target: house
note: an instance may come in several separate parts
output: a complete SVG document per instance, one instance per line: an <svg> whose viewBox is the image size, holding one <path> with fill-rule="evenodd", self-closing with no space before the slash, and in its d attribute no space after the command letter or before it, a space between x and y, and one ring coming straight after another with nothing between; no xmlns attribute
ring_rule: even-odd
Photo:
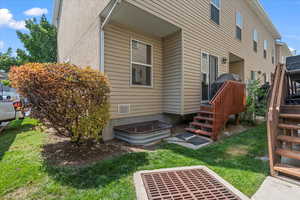
<svg viewBox="0 0 300 200"><path fill-rule="evenodd" d="M271 81L271 74L275 68L276 41L280 40L281 36L258 0L201 0L185 1L163 0L150 1L132 0L55 0L53 22L58 28L58 56L59 62L70 62L80 66L90 66L108 75L112 87L111 94L111 108L112 120L104 135L105 140L113 139L113 127L129 123L157 119L170 119L175 120L179 117L198 112L201 102L206 102L209 97L209 86L220 75L224 73L231 73L238 74L244 82L254 78L257 72L263 72L266 81Z"/></svg>
<svg viewBox="0 0 300 200"><path fill-rule="evenodd" d="M289 47L288 47L286 43L279 41L277 41L276 44L276 63L281 64L286 64L286 58L292 56L293 56L293 51L292 53Z"/></svg>
<svg viewBox="0 0 300 200"><path fill-rule="evenodd" d="M0 71L0 81L3 80L7 80L8 79L8 75L5 71L1 70Z"/></svg>

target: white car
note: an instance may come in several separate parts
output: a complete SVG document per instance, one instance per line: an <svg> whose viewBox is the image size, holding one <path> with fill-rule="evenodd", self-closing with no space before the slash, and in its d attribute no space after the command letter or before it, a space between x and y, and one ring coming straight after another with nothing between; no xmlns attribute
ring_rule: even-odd
<svg viewBox="0 0 300 200"><path fill-rule="evenodd" d="M2 91L2 93L0 93L0 125L2 122L6 122L11 121L17 119L21 119L25 117L24 109L23 107L23 103L20 99L19 95L13 92L8 92Z"/></svg>

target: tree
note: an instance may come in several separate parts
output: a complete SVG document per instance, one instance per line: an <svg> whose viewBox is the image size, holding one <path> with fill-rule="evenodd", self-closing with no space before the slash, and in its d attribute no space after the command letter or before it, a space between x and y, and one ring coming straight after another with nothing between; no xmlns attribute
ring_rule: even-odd
<svg viewBox="0 0 300 200"><path fill-rule="evenodd" d="M17 66L22 64L21 60L19 58L12 56L12 49L10 48L6 51L8 52L1 53L0 51L0 70L5 70L3 71L8 72L11 66Z"/></svg>
<svg viewBox="0 0 300 200"><path fill-rule="evenodd" d="M57 62L57 32L56 27L49 23L46 17L43 15L39 22L34 18L25 21L26 27L29 31L29 33L24 33L17 31L18 38L19 38L25 47L26 51L21 49L17 49L17 55L24 63L29 62L35 62L44 63Z"/></svg>
<svg viewBox="0 0 300 200"><path fill-rule="evenodd" d="M101 139L102 131L110 119L109 110L109 97L110 89L107 77L101 73L90 68L80 68L74 65L67 64L33 63L29 63L18 67L13 67L10 71L9 78L13 87L17 89L22 96L26 97L32 106L31 111L32 116L38 119L47 126L52 127L59 133L64 135L70 137L73 142L78 142L82 139Z"/></svg>

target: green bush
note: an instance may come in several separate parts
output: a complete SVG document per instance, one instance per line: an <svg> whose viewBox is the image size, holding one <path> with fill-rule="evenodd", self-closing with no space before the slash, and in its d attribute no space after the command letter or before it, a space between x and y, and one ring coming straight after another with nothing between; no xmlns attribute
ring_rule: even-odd
<svg viewBox="0 0 300 200"><path fill-rule="evenodd" d="M38 119L46 125L53 128L59 133L71 137L71 140L78 143L82 139L93 139L100 140L102 135L102 131L110 119L109 110L109 97L110 89L107 77L97 71L87 68L80 68L74 65L68 64L52 64L30 63L19 67L13 67L9 73L9 77L13 87L17 88L18 92L28 99L32 106L32 116Z"/></svg>
<svg viewBox="0 0 300 200"><path fill-rule="evenodd" d="M260 79L251 81L250 82L247 86L247 95L246 106L246 110L242 115L242 121L248 124L255 125L256 123L256 117L259 116L265 116L266 112L266 98L267 94L265 90L261 88L261 83Z"/></svg>

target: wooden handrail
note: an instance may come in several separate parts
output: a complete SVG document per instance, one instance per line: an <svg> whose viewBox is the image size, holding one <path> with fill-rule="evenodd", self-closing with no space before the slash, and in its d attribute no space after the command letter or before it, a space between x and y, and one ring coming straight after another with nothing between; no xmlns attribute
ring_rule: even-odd
<svg viewBox="0 0 300 200"><path fill-rule="evenodd" d="M267 128L268 126L268 139L269 155L270 159L269 160L271 172L272 175L275 175L274 166L276 162L277 164L279 157L275 154L276 148L276 138L278 135L278 127L280 109L281 105L284 101L286 90L287 83L286 81L286 77L285 66L283 65L277 65L276 68L274 78L272 85L272 94L270 100L268 111Z"/></svg>
<svg viewBox="0 0 300 200"><path fill-rule="evenodd" d="M244 112L246 103L246 89L245 84L235 81L226 81L222 86L214 97L210 102L213 108L214 113L215 113L214 117L213 134L212 139L217 140L218 138L218 134L225 125L225 124L228 120L230 115L237 114Z"/></svg>

